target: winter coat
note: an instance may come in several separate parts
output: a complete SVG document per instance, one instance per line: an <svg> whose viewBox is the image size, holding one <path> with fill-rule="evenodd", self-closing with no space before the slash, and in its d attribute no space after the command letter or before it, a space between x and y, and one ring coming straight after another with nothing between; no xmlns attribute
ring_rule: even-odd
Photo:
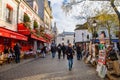
<svg viewBox="0 0 120 80"><path fill-rule="evenodd" d="M81 54L81 47L79 46L77 46L76 49L77 54Z"/></svg>
<svg viewBox="0 0 120 80"><path fill-rule="evenodd" d="M52 54L54 52L56 52L56 46L57 45L53 44L51 46L51 50Z"/></svg>
<svg viewBox="0 0 120 80"><path fill-rule="evenodd" d="M66 46L64 44L61 48L61 49L64 53L66 50Z"/></svg>
<svg viewBox="0 0 120 80"><path fill-rule="evenodd" d="M17 54L20 55L20 47L17 43L14 47L15 55Z"/></svg>
<svg viewBox="0 0 120 80"><path fill-rule="evenodd" d="M57 50L60 54L61 50L61 46L57 46Z"/></svg>
<svg viewBox="0 0 120 80"><path fill-rule="evenodd" d="M67 59L73 59L74 52L73 48L69 47L68 47L66 51Z"/></svg>

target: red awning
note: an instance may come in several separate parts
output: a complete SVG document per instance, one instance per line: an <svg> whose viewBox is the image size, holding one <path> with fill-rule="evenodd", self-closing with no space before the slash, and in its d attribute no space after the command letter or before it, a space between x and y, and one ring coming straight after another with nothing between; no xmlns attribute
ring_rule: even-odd
<svg viewBox="0 0 120 80"><path fill-rule="evenodd" d="M10 38L21 40L27 41L27 37L23 35L13 31L7 29L2 27L0 27L0 36Z"/></svg>
<svg viewBox="0 0 120 80"><path fill-rule="evenodd" d="M23 23L19 23L18 26L18 32L25 35L30 35L30 33L31 33L29 29L25 27Z"/></svg>
<svg viewBox="0 0 120 80"><path fill-rule="evenodd" d="M47 41L43 39L45 38L34 36L36 35L31 34L31 38L44 42L45 42Z"/></svg>
<svg viewBox="0 0 120 80"><path fill-rule="evenodd" d="M53 37L49 34L45 34L45 36L49 39L51 39Z"/></svg>
<svg viewBox="0 0 120 80"><path fill-rule="evenodd" d="M50 41L48 40L45 41L48 43L50 43Z"/></svg>
<svg viewBox="0 0 120 80"><path fill-rule="evenodd" d="M5 6L11 10L13 10L13 7L10 5L8 4Z"/></svg>

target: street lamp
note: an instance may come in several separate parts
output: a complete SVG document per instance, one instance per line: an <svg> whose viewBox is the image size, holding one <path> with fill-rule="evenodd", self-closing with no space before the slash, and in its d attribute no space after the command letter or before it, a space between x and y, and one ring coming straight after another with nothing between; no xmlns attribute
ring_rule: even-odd
<svg viewBox="0 0 120 80"><path fill-rule="evenodd" d="M94 31L93 32L93 36L95 39L96 42L96 37L97 35L96 30L97 24L96 20L94 20L92 26L93 24Z"/></svg>
<svg viewBox="0 0 120 80"><path fill-rule="evenodd" d="M84 33L82 33L82 42L84 42Z"/></svg>

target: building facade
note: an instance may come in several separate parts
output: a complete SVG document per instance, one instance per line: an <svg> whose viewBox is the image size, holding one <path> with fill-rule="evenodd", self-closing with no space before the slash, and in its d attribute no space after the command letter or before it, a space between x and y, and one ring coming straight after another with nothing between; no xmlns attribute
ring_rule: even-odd
<svg viewBox="0 0 120 80"><path fill-rule="evenodd" d="M3 0L5 1L1 0L0 1L0 13L1 11L0 16L0 52L2 52L3 51L5 46L12 47L14 46L16 42L19 42L22 47L22 51L27 51L32 48L35 52L36 52L36 51L39 47L40 44L46 43L50 42L47 40L51 38L48 34L47 36L44 32L44 36L40 34L42 33L40 31L41 26L44 27L44 20L42 20L42 19L39 15L39 6L38 1L42 1L40 0ZM30 6L29 4L28 2L30 2Z"/></svg>
<svg viewBox="0 0 120 80"><path fill-rule="evenodd" d="M64 32L60 34L58 34L56 42L58 46L58 44L60 44L65 43L63 44L68 45L70 42L73 46L74 44L74 32Z"/></svg>
<svg viewBox="0 0 120 80"><path fill-rule="evenodd" d="M36 6L38 7L35 7L39 9L37 10L38 12L39 17L41 18L44 23L40 24L42 25L40 26L44 28L45 36L48 42L51 42L52 39L51 39L53 35L52 30L52 10L51 6L50 1L46 0L26 0L32 8L35 8L33 4L35 4L36 1Z"/></svg>
<svg viewBox="0 0 120 80"><path fill-rule="evenodd" d="M17 20L18 14L18 7L19 5L17 1L19 0L3 0L5 1L1 0L0 1L0 13L1 11L0 16L0 52L3 52L4 48L7 47L14 47L15 43L18 42L22 42L22 41L26 42L28 39L27 37L17 32L18 31L17 24L18 18Z"/></svg>
<svg viewBox="0 0 120 80"><path fill-rule="evenodd" d="M91 40L96 41L94 42L99 42L100 37L101 33L104 33L105 34L105 38L108 43L109 37L108 29L107 28L102 26L102 27L97 28L96 32L97 30L97 35L99 36L96 36L96 38L93 37L92 32L88 31L88 29L83 27L85 26L84 25L80 25L82 26L79 26L79 28L75 30L75 43L84 42L89 42ZM111 27L110 30L111 41L114 42L118 42L118 38L115 34L115 31L117 31L118 27ZM93 30L93 32L94 32L94 31ZM96 40L94 40L94 39L95 39Z"/></svg>
<svg viewBox="0 0 120 80"><path fill-rule="evenodd" d="M92 40L92 34L90 32L89 33L87 29L83 29L81 30L75 30L75 43L76 43L89 42L90 40L91 38Z"/></svg>

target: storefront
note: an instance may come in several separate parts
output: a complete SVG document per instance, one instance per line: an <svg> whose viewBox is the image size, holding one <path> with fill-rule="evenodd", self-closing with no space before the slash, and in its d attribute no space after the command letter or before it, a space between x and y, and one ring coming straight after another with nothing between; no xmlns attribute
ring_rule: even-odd
<svg viewBox="0 0 120 80"><path fill-rule="evenodd" d="M34 30L31 31L31 30L29 30L28 28L24 26L24 24L23 23L20 23L18 24L18 31L20 34L26 35L28 37L28 41L27 42L23 42L21 44L25 44L23 45L25 51L27 51L31 49L36 51L39 48L40 44L46 43L46 40L43 37L37 37L37 36L31 33L35 33ZM24 46L25 45L25 46Z"/></svg>
<svg viewBox="0 0 120 80"><path fill-rule="evenodd" d="M2 52L3 51L5 46L12 47L13 48L16 42L26 41L29 39L27 37L14 31L12 31L2 27L0 27L0 52Z"/></svg>

